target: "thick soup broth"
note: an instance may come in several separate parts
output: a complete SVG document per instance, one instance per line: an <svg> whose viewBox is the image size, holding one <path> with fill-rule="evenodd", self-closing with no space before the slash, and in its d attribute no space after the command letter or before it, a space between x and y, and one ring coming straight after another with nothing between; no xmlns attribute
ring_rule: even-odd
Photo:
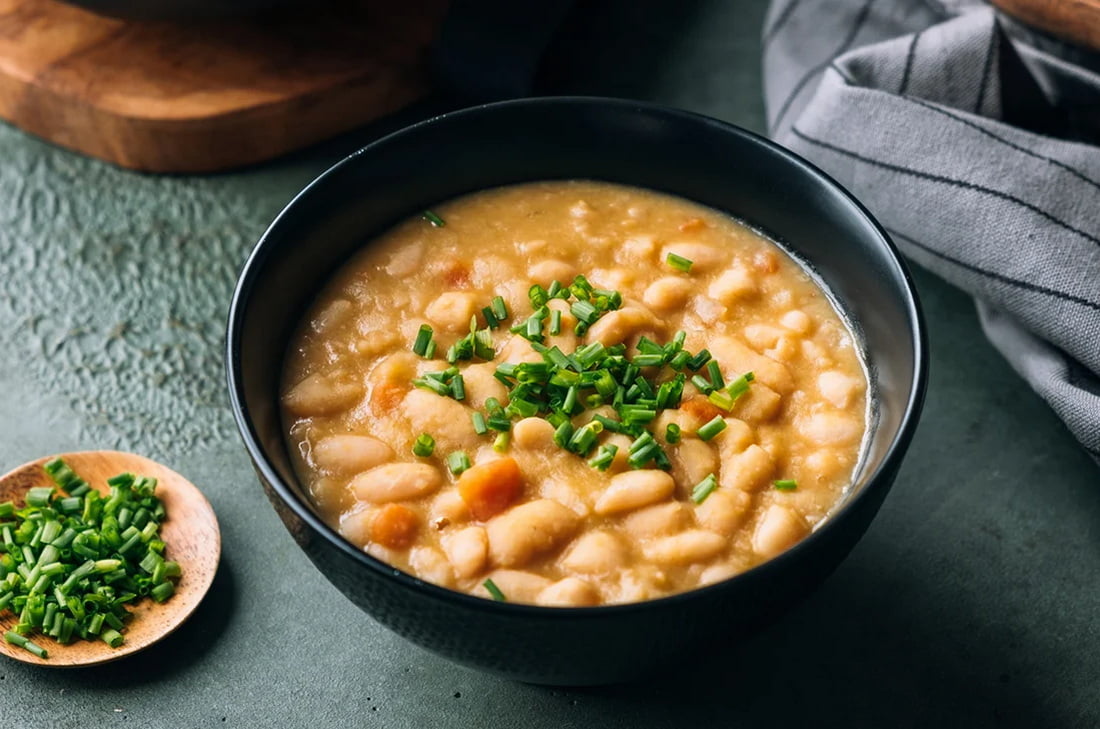
<svg viewBox="0 0 1100 729"><path fill-rule="evenodd" d="M784 551L807 535L830 511L851 481L867 426L867 379L852 335L817 282L775 244L730 217L679 198L604 182L539 182L490 190L450 201L393 228L370 243L326 285L295 334L284 371L282 401L289 450L319 512L348 540L387 563L429 582L487 598L557 606L612 604L656 598L728 578Z"/></svg>

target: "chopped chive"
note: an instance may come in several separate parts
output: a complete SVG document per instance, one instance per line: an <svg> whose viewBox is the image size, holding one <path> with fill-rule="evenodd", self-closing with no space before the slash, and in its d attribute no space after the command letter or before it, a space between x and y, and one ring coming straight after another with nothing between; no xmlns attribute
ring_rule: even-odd
<svg viewBox="0 0 1100 729"><path fill-rule="evenodd" d="M432 340L433 333L433 328L426 324L422 324L419 329L418 333L413 345L413 352L419 356L426 357L428 349Z"/></svg>
<svg viewBox="0 0 1100 729"><path fill-rule="evenodd" d="M39 509L49 506L49 501L54 490L53 487L35 487L28 490L25 500L27 506Z"/></svg>
<svg viewBox="0 0 1100 729"><path fill-rule="evenodd" d="M429 457L434 453L435 442L434 438L429 434L425 432L420 434L416 439L412 447L412 452L419 457Z"/></svg>
<svg viewBox="0 0 1100 729"><path fill-rule="evenodd" d="M22 635L14 631L6 631L4 635L5 641L9 643L23 648L29 652L42 659L48 659L48 651Z"/></svg>
<svg viewBox="0 0 1100 729"><path fill-rule="evenodd" d="M707 379L699 375L694 375L691 379L692 384L704 394L709 394L713 389L712 383Z"/></svg>
<svg viewBox="0 0 1100 729"><path fill-rule="evenodd" d="M717 488L718 484L715 474L711 473L693 487L691 494L691 500L697 505L703 503L710 494Z"/></svg>
<svg viewBox="0 0 1100 729"><path fill-rule="evenodd" d="M613 444L608 444L600 447L597 455L588 461L589 465L599 470L604 471L611 465L618 451L618 447Z"/></svg>
<svg viewBox="0 0 1100 729"><path fill-rule="evenodd" d="M502 297L498 295L492 299L490 307L493 314L499 322L505 321L508 317L508 312L507 307Z"/></svg>
<svg viewBox="0 0 1100 729"><path fill-rule="evenodd" d="M562 313L560 310L554 309L551 313L549 331L549 335L554 336L559 335L561 331Z"/></svg>
<svg viewBox="0 0 1100 729"><path fill-rule="evenodd" d="M777 480L773 482L774 488L781 491L792 491L796 490L798 486L796 480Z"/></svg>
<svg viewBox="0 0 1100 729"><path fill-rule="evenodd" d="M693 262L693 261L677 254L670 252L666 258L666 263L673 268L679 271L686 273L690 272Z"/></svg>
<svg viewBox="0 0 1100 729"><path fill-rule="evenodd" d="M453 393L451 387L435 378L426 375L420 377L414 378L411 382L414 386L433 391L437 394L444 396L449 396Z"/></svg>
<svg viewBox="0 0 1100 729"><path fill-rule="evenodd" d="M666 428L665 440L670 444L674 445L680 442L681 438L681 429L679 425L675 423L669 423Z"/></svg>
<svg viewBox="0 0 1100 729"><path fill-rule="evenodd" d="M483 584L486 589L489 593L494 601L503 602L507 601L505 596L498 586L494 583L492 579L486 579Z"/></svg>
<svg viewBox="0 0 1100 729"><path fill-rule="evenodd" d="M508 449L510 441L510 436L509 432L500 432L496 437L492 446L494 451L500 453L506 452Z"/></svg>
<svg viewBox="0 0 1100 729"><path fill-rule="evenodd" d="M639 367L644 367L659 366L664 364L666 360L666 355L662 354L639 354L633 358L633 363Z"/></svg>
<svg viewBox="0 0 1100 729"><path fill-rule="evenodd" d="M464 380L461 374L455 375L451 381L451 396L457 401L461 401L465 399L465 393Z"/></svg>
<svg viewBox="0 0 1100 729"><path fill-rule="evenodd" d="M564 419L556 428L553 438L555 444L562 448L567 448L569 442L574 432L574 428L568 419Z"/></svg>
<svg viewBox="0 0 1100 729"><path fill-rule="evenodd" d="M726 391L734 402L742 395L748 391L750 383L754 380L754 375L751 371L742 375L731 382L726 387Z"/></svg>
<svg viewBox="0 0 1100 729"><path fill-rule="evenodd" d="M701 440L708 441L712 439L727 427L725 420L720 416L715 416L712 420L700 427L696 432L698 436Z"/></svg>
<svg viewBox="0 0 1100 729"><path fill-rule="evenodd" d="M124 641L123 637L115 628L110 628L101 632L99 638L105 643L114 648L119 647Z"/></svg>
<svg viewBox="0 0 1100 729"><path fill-rule="evenodd" d="M679 371L685 368L692 358L691 354L685 350L681 350L675 354L669 362L669 365L675 370Z"/></svg>
<svg viewBox="0 0 1100 729"><path fill-rule="evenodd" d="M434 227L440 228L445 227L446 223L439 215L430 210L424 210L421 217L428 222Z"/></svg>
<svg viewBox="0 0 1100 729"><path fill-rule="evenodd" d="M528 295L530 301L533 309L537 309L545 305L550 298L546 290L540 284L534 284L529 288Z"/></svg>
<svg viewBox="0 0 1100 729"><path fill-rule="evenodd" d="M484 317L489 328L494 329L499 328L500 322L496 317L490 307L483 307L482 310L483 317Z"/></svg>
<svg viewBox="0 0 1100 729"><path fill-rule="evenodd" d="M720 389L724 387L725 383L721 369L717 361L712 359L707 363L707 369L709 378L714 389Z"/></svg>
<svg viewBox="0 0 1100 729"><path fill-rule="evenodd" d="M708 401L723 410L728 412L734 407L734 398L727 392L723 390L716 390L708 394Z"/></svg>
<svg viewBox="0 0 1100 729"><path fill-rule="evenodd" d="M471 416L475 432L479 435L484 435L488 433L488 428L485 417L480 411L474 411Z"/></svg>
<svg viewBox="0 0 1100 729"><path fill-rule="evenodd" d="M468 456L464 451L452 451L447 458L448 467L452 474L456 476L469 469L472 465Z"/></svg>
<svg viewBox="0 0 1100 729"><path fill-rule="evenodd" d="M687 362L687 366L691 371L695 372L702 368L711 358L711 354L708 350L704 349L695 355Z"/></svg>

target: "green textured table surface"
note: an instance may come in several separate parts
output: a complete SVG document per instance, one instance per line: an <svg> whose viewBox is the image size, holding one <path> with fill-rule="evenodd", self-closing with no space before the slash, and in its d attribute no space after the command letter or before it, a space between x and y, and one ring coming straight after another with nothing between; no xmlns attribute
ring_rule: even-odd
<svg viewBox="0 0 1100 729"><path fill-rule="evenodd" d="M0 465L10 467L47 453L105 446L142 452L185 474L205 491L221 519L225 553L212 593L181 631L142 655L92 670L46 670L0 661L0 720L7 727L140 727L407 727L942 726L1085 727L1100 724L1100 482L1098 471L1057 420L983 339L970 300L929 275L915 271L930 327L932 375L923 421L897 483L866 537L821 590L765 631L707 664L678 666L670 675L645 685L574 691L504 682L449 663L397 639L350 604L316 572L285 531L257 485L231 422L224 390L221 352L226 308L238 267L266 224L300 187L343 155L391 127L429 113L425 106L376 127L285 160L237 173L201 178L144 177L84 159L0 125ZM542 92L606 94L658 100L761 129L758 45L764 2L629 3L585 3L553 47L539 86Z"/></svg>

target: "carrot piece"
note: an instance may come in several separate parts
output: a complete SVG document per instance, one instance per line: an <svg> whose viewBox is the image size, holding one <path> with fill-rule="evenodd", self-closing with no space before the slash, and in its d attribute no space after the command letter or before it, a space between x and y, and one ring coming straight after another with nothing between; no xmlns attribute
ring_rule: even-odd
<svg viewBox="0 0 1100 729"><path fill-rule="evenodd" d="M725 416L727 414L712 403L705 397L696 396L687 399L682 402L679 408L704 421L708 421L717 415L721 415Z"/></svg>
<svg viewBox="0 0 1100 729"><path fill-rule="evenodd" d="M521 495L523 483L521 471L516 461L510 457L506 457L473 466L462 473L457 482L457 487L460 495L476 519L484 521L503 511Z"/></svg>
<svg viewBox="0 0 1100 729"><path fill-rule="evenodd" d="M415 538L419 525L419 518L413 510L401 504L391 503L382 507L372 521L371 526L371 536L373 541L385 547L393 549L400 549L407 548Z"/></svg>

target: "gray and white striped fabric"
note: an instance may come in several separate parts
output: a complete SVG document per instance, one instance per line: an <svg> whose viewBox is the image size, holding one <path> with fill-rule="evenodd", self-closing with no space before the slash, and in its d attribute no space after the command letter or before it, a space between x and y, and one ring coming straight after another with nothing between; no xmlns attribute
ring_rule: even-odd
<svg viewBox="0 0 1100 729"><path fill-rule="evenodd" d="M974 0L774 0L764 30L764 76L769 125L773 138L820 165L869 206L906 255L974 296L986 335L1059 415L1092 456L1100 461L1100 146L1100 64L1095 56L1038 38Z"/></svg>

